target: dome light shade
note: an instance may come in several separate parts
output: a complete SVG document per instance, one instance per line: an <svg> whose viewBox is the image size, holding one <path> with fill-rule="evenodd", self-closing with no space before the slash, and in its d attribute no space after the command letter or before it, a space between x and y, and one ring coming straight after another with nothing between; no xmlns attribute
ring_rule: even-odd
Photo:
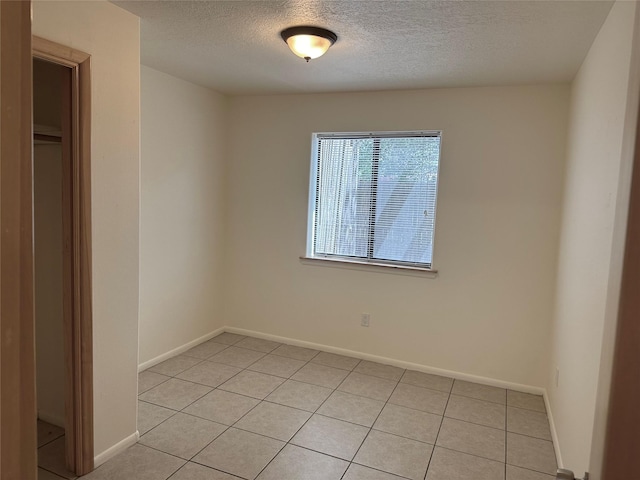
<svg viewBox="0 0 640 480"><path fill-rule="evenodd" d="M330 31L322 28L310 26L298 26L285 29L281 32L281 36L294 54L308 61L319 57L325 53L337 40L337 35Z"/></svg>

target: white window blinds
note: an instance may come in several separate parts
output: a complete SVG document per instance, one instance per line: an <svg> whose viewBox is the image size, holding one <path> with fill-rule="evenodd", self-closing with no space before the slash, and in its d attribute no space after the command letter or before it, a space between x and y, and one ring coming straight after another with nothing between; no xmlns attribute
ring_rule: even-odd
<svg viewBox="0 0 640 480"><path fill-rule="evenodd" d="M380 263L399 263L431 268L432 260L440 149L440 132L388 132L373 134L315 134L312 164L310 205L309 248L311 257L333 257Z"/></svg>

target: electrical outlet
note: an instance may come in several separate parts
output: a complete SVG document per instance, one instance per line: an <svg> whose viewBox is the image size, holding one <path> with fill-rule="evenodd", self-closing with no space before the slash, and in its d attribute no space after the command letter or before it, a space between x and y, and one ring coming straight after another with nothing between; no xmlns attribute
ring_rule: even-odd
<svg viewBox="0 0 640 480"><path fill-rule="evenodd" d="M559 379L560 371L558 367L556 367L555 376L555 384L557 388L559 385Z"/></svg>
<svg viewBox="0 0 640 480"><path fill-rule="evenodd" d="M361 326L365 327L369 327L370 325L370 314L366 313L362 313L361 316Z"/></svg>

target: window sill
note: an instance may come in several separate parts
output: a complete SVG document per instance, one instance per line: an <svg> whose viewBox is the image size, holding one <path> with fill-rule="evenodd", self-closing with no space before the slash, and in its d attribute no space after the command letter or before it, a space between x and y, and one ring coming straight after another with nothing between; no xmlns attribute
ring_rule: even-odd
<svg viewBox="0 0 640 480"><path fill-rule="evenodd" d="M299 258L302 264L309 265L326 267L341 268L364 271L376 271L386 273L432 278L436 278L439 271L420 267L387 264L381 263L362 262L350 260L309 257L304 256Z"/></svg>

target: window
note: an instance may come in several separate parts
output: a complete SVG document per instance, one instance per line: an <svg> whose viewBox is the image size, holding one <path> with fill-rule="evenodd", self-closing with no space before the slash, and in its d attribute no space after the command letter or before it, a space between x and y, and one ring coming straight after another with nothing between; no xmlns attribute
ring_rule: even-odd
<svg viewBox="0 0 640 480"><path fill-rule="evenodd" d="M440 132L386 132L382 133L319 133L313 136L307 257L379 264L402 265L432 269L433 245L441 136Z"/></svg>

